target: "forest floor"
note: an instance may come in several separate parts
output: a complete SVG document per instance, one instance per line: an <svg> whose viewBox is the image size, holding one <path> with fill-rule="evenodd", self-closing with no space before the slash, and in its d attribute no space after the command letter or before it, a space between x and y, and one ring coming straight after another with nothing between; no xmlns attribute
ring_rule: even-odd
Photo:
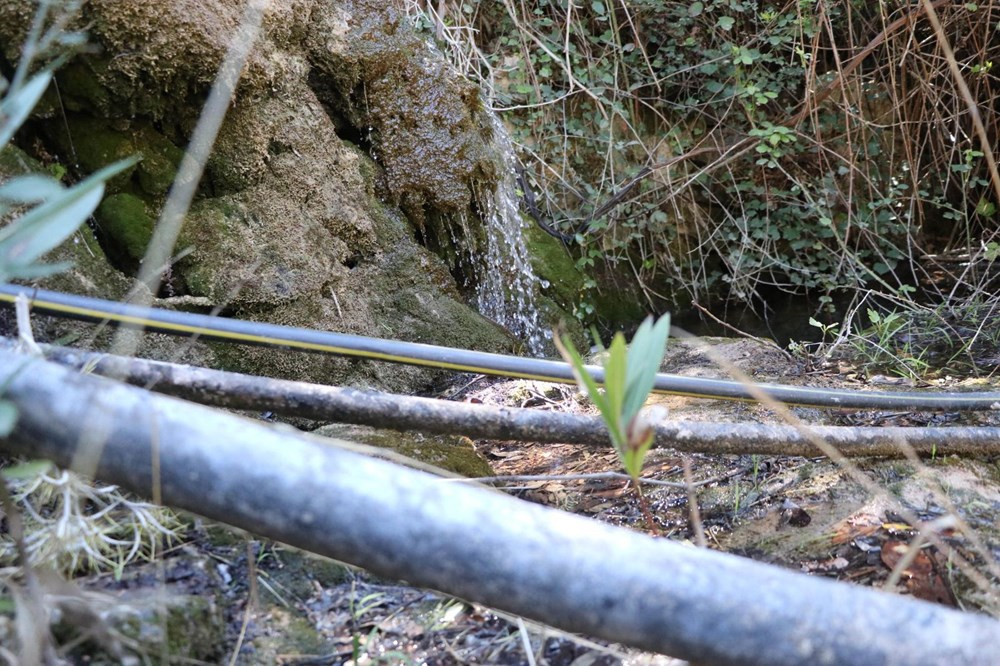
<svg viewBox="0 0 1000 666"><path fill-rule="evenodd" d="M679 484L646 488L660 537L749 557L806 573L879 588L966 610L1000 615L997 599L1000 559L1000 459L934 458L916 464L900 460L857 460L843 467L821 457L685 454L659 448L648 455L643 477ZM160 562L128 568L122 576L100 575L83 583L84 589L111 593L127 604L152 597L176 599L185 612L163 627L178 663L288 664L548 664L552 666L585 666L611 664L678 664L683 662L565 633L429 591L416 589L190 517L182 539ZM499 486L519 498L649 533L632 491L622 479L573 477L621 470L611 448L479 440L473 446L497 475L515 477ZM892 389L897 380L872 376L863 381L844 365L807 373L804 364L771 346L750 340L713 340L714 352L756 379L811 386ZM485 404L577 412L595 411L574 387L520 380L501 380L465 377L453 399ZM832 411L796 408L796 416L813 425L999 425L996 414ZM759 405L665 396L652 399L668 407L671 420L779 423L778 415ZM672 343L664 369L689 376L725 376L693 346ZM919 529L932 521L946 552L918 538ZM953 389L964 383L948 378L935 386ZM899 510L918 516L920 524L909 524ZM900 565L911 544L919 551ZM689 466L692 485L685 487L685 465Z"/></svg>

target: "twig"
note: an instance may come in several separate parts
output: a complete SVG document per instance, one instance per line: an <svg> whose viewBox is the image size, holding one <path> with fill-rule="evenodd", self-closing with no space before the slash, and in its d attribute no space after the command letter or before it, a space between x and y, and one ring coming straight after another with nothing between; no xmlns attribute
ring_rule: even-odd
<svg viewBox="0 0 1000 666"><path fill-rule="evenodd" d="M534 409L503 408L266 378L162 362L118 357L41 345L48 358L76 368L92 365L94 371L163 393L214 406L243 410L266 411L291 416L437 434L461 434L474 438L610 446L605 424L597 417ZM1000 451L1000 427L893 427L787 426L750 423L715 423L674 421L657 424L655 446L690 452L812 456L832 450L839 457L901 457L900 441L921 455L991 455ZM759 398L774 409L784 407L761 392ZM0 337L0 349L12 349L12 342Z"/></svg>
<svg viewBox="0 0 1000 666"><path fill-rule="evenodd" d="M696 544L701 548L707 548L707 543L703 524L701 518L695 490L697 484L693 480L689 457L684 456L682 460L684 478L688 493L688 504L690 519L693 532L694 531Z"/></svg>
<svg viewBox="0 0 1000 666"><path fill-rule="evenodd" d="M446 481L457 482L476 482L486 484L513 482L544 481L608 480L620 480L629 481L633 478L627 474L619 472L598 472L594 473L568 474L562 475L503 475L468 478L456 478L446 479ZM636 480L640 483L655 486L683 489L690 487L698 487L718 482L746 472L747 467L691 483L672 482L640 477Z"/></svg>

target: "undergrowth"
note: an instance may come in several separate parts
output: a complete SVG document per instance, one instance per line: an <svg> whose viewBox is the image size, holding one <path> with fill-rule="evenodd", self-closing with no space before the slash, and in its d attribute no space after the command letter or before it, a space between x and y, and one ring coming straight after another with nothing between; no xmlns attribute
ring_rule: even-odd
<svg viewBox="0 0 1000 666"><path fill-rule="evenodd" d="M638 286L656 309L722 297L766 307L761 292L767 288L816 295L818 310L832 311L835 295L877 289L910 306L915 288L935 288L934 275L951 270L943 259L957 253L995 260L999 182L990 177L991 154L975 131L968 98L977 105L988 136L997 136L997 79L991 54L998 45L995 5L934 3L970 97L964 98L941 42L920 3L806 2L753 3L736 0L559 3L555 1L427 3L408 2L412 17L442 47L465 74L479 81L513 133L540 216L574 248L583 269L609 272ZM584 297L579 315L595 314Z"/></svg>

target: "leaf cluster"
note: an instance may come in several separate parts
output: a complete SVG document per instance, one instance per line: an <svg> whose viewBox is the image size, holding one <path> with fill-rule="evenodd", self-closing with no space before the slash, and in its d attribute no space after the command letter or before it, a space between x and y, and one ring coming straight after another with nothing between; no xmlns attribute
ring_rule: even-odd
<svg viewBox="0 0 1000 666"><path fill-rule="evenodd" d="M603 391L568 336L555 336L560 352L571 365L578 383L597 407L608 429L612 443L626 471L635 479L639 476L644 458L654 440L655 430L642 416L641 410L654 385L666 346L670 328L670 316L665 314L655 324L651 316L641 324L628 348L621 332L616 333L608 349L609 355L604 368Z"/></svg>
<svg viewBox="0 0 1000 666"><path fill-rule="evenodd" d="M102 200L106 181L135 164L138 158L134 157L111 164L68 188L53 177L41 174L26 174L10 178L0 184L0 284L15 279L34 279L65 270L71 266L67 263L43 264L39 259L68 239L90 216ZM58 15L48 31L42 31L49 3L42 3L27 43L23 47L23 57L11 82L0 76L0 151L4 150L27 119L51 83L54 69L65 60L68 50L80 45L83 37L77 33L66 33L63 29L69 13ZM9 402L0 401L0 437L8 434L16 422L17 412ZM26 74L33 59L53 48L60 49L62 54L33 75Z"/></svg>

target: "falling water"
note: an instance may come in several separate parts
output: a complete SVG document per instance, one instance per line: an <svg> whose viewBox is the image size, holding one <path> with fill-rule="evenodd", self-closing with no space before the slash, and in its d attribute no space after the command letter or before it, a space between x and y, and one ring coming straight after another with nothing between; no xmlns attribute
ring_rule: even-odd
<svg viewBox="0 0 1000 666"><path fill-rule="evenodd" d="M536 355L542 353L546 340L552 336L542 325L536 297L540 281L533 271L522 231L525 224L519 210L513 147L507 130L496 115L487 111L492 125L493 147L501 170L494 192L480 192L479 203L486 230L486 245L478 267L477 304L481 313L505 327L525 343L528 351Z"/></svg>

